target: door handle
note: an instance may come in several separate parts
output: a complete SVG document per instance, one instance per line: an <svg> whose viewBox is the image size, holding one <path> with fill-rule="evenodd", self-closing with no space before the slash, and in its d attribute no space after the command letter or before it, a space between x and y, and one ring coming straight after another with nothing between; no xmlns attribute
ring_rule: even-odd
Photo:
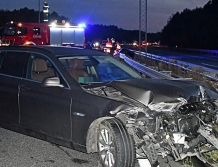
<svg viewBox="0 0 218 167"><path fill-rule="evenodd" d="M21 85L20 88L20 90L30 90L30 87L29 87L25 85Z"/></svg>

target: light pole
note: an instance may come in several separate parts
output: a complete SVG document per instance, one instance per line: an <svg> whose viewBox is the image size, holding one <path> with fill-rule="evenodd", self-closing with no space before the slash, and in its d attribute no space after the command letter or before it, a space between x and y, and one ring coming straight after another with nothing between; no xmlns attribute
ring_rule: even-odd
<svg viewBox="0 0 218 167"><path fill-rule="evenodd" d="M38 14L39 24L40 22L40 0L38 0Z"/></svg>
<svg viewBox="0 0 218 167"><path fill-rule="evenodd" d="M147 55L147 0L139 0L139 51L141 51L141 47L142 41L144 41L146 45L145 46L145 52Z"/></svg>
<svg viewBox="0 0 218 167"><path fill-rule="evenodd" d="M43 21L44 23L49 21L49 6L47 2L44 2L43 11Z"/></svg>

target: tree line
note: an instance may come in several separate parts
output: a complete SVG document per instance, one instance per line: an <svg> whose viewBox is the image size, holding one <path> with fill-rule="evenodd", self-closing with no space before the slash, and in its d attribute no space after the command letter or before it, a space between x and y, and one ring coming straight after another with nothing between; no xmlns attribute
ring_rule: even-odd
<svg viewBox="0 0 218 167"><path fill-rule="evenodd" d="M3 25L11 21L16 22L33 22L38 23L39 21L39 12L32 9L28 9L27 7L23 8L20 8L22 9L16 10L16 9L12 11L6 10L0 10L0 27L5 26ZM60 16L57 12L53 11L54 12L50 13L50 20L58 20L56 21L61 22L63 20L70 21L70 19L64 16ZM40 21L42 24L43 20L43 12L40 12Z"/></svg>
<svg viewBox="0 0 218 167"><path fill-rule="evenodd" d="M161 44L166 45L173 47L191 48L206 49L218 49L218 13L217 15L218 7L218 1L216 0L209 0L209 2L205 4L205 6L200 8L196 8L192 10L186 9L184 10L180 13L178 12L171 16L168 21L167 25L162 29L161 34Z"/></svg>
<svg viewBox="0 0 218 167"><path fill-rule="evenodd" d="M160 32L154 33L147 33L147 42L159 42L163 45L166 45L172 47L192 48L205 49L218 49L217 43L218 43L218 1L216 0L210 0L203 7L192 9L194 10L185 9L181 12L177 12L170 17L167 23ZM113 38L117 41L122 42L132 43L134 41L138 41L139 37L139 30L125 30L114 25L93 25L89 24L86 28L85 33L86 40L91 42L105 40L108 38ZM11 21L18 22L39 22L39 12L32 9L25 8L20 9L11 11L7 10L0 10L0 27L3 27L4 24ZM61 23L62 19L70 22L70 19L64 16L60 16L57 12L53 11L49 16L49 20L52 21L57 20ZM40 12L40 21L43 22L43 14L44 13Z"/></svg>
<svg viewBox="0 0 218 167"><path fill-rule="evenodd" d="M116 26L112 25L108 26L104 25L88 25L86 29L86 37L88 41L97 41L106 40L108 37L109 39L113 38L117 41L121 42L132 43L139 40L139 31L137 30L125 30ZM147 34L148 38L148 41L151 42L158 42L160 39L160 33L149 33Z"/></svg>

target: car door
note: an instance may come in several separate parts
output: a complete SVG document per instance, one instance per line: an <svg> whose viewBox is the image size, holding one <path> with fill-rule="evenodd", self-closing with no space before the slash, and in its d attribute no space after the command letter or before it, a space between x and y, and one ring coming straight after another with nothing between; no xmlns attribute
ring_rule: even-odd
<svg viewBox="0 0 218 167"><path fill-rule="evenodd" d="M56 68L53 63L44 56L36 53L30 53L30 56L28 64L26 77L21 81L19 86L20 90L20 99L19 97L20 105L20 122L21 126L33 131L57 138L69 140L71 139L71 121L70 114L71 100L70 89L66 85L63 80L63 79ZM54 76L59 77L64 87L43 87L42 84L43 79L47 77L52 77Z"/></svg>
<svg viewBox="0 0 218 167"><path fill-rule="evenodd" d="M10 124L19 124L19 112L18 101L19 103L18 96L18 86L22 76L28 60L28 52L12 51L1 51L0 54L0 120Z"/></svg>

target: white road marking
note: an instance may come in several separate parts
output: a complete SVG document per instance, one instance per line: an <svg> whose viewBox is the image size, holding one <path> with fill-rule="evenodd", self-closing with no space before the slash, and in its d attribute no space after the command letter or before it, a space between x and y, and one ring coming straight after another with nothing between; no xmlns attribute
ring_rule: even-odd
<svg viewBox="0 0 218 167"><path fill-rule="evenodd" d="M208 64L204 63L200 63L203 65L211 66L212 67L216 67L217 69L218 66Z"/></svg>

